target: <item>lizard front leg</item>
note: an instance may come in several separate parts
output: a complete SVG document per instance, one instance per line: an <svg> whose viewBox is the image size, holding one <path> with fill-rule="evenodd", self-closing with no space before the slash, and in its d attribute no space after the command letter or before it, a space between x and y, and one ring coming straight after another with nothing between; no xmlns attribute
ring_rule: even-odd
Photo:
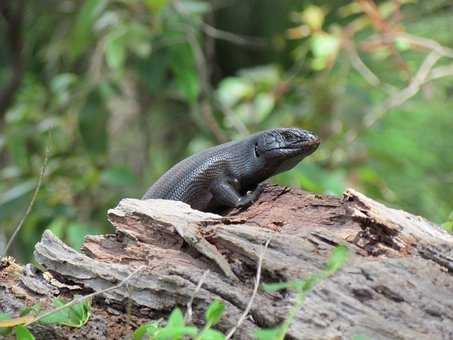
<svg viewBox="0 0 453 340"><path fill-rule="evenodd" d="M240 185L237 179L228 177L226 178L222 178L216 181L211 185L210 190L213 196L216 205L229 207L232 208L248 207L249 206L256 201L263 190L263 186L261 184L256 187L254 191L249 192L245 195L240 195Z"/></svg>

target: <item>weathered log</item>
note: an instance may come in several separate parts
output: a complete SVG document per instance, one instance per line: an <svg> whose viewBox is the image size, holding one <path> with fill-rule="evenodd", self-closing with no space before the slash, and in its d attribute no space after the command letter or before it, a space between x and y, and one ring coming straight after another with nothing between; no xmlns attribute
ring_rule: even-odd
<svg viewBox="0 0 453 340"><path fill-rule="evenodd" d="M95 301L94 318L83 328L73 333L73 339L86 339L88 333L98 338L126 338L139 323L167 316L176 305L185 308L204 272L209 270L201 289L194 298L194 323L203 324L203 312L216 297L226 302L226 313L218 327L225 332L235 325L252 294L257 263L263 244L271 238L269 246L263 258L261 282L286 281L303 278L321 270L334 246L345 243L350 249L350 257L346 266L332 277L324 280L310 293L290 329L289 338L301 339L350 338L356 335L363 335L375 339L404 339L429 337L433 339L453 339L453 237L431 222L403 211L389 208L353 190L348 190L343 198L315 195L300 190L275 187L267 187L258 202L245 211L233 211L225 216L198 212L183 203L160 200L123 199L116 208L109 210L108 219L115 228L115 234L87 236L81 253L68 247L47 230L35 249L35 260L49 272L44 275L29 265L23 268L5 262L0 269L0 297L0 302L14 312L21 306L53 296L97 291L116 285L141 266L146 266L124 286L99 296ZM276 326L284 320L291 305L292 292L268 294L260 290L246 320L235 335L237 339L251 338L258 327L265 328ZM56 338L66 338L68 330L65 326L56 330L47 328L35 331L46 332ZM17 294L27 297L21 304Z"/></svg>

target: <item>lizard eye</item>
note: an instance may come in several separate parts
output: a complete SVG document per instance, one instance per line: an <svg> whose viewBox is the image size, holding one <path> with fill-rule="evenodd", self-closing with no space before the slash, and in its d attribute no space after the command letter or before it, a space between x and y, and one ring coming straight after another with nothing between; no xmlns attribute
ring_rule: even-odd
<svg viewBox="0 0 453 340"><path fill-rule="evenodd" d="M258 157L260 156L258 149L258 143L255 143L254 150L255 156Z"/></svg>

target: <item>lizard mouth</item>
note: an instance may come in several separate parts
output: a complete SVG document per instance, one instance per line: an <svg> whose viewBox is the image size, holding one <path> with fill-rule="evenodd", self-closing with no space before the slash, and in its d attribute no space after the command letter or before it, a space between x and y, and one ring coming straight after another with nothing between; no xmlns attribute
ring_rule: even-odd
<svg viewBox="0 0 453 340"><path fill-rule="evenodd" d="M308 140L296 141L290 143L284 146L281 146L269 149L268 151L275 150L302 150L300 149L307 150L307 151L312 149L313 151L312 152L316 150L320 144L320 140L317 136L313 136L314 138Z"/></svg>

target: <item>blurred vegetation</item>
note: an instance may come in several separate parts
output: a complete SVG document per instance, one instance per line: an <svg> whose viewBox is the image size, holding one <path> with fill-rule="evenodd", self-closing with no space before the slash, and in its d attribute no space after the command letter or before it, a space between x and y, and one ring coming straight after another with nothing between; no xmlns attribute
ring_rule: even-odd
<svg viewBox="0 0 453 340"><path fill-rule="evenodd" d="M81 246L84 235L110 231L105 212L123 197L140 197L151 183L175 162L208 146L244 136L251 132L279 126L298 126L317 132L323 140L322 147L299 167L274 179L276 183L298 187L317 192L339 195L348 187L353 187L388 204L422 215L439 223L450 223L453 206L453 52L453 36L450 31L453 20L453 3L447 0L420 1L402 0L373 1L369 0L346 1L202 0L3 0L0 5L0 105L0 248L24 214L39 177L48 140L50 149L47 171L35 204L11 250L12 254L26 261L44 229L48 228L74 247Z"/></svg>

